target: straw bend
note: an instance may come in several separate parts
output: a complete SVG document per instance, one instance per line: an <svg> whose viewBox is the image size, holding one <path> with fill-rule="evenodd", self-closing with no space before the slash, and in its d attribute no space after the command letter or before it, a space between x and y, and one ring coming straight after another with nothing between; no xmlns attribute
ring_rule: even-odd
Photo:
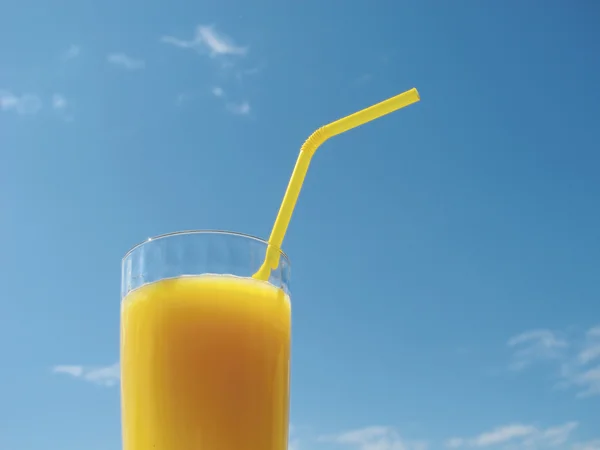
<svg viewBox="0 0 600 450"><path fill-rule="evenodd" d="M270 237L264 262L257 273L253 277L257 279L267 280L271 270L278 268L279 252L280 248L294 209L306 174L312 158L317 149L327 140L334 135L327 126L323 126L312 133L302 146L289 184L283 200L281 208L277 217Z"/></svg>
<svg viewBox="0 0 600 450"><path fill-rule="evenodd" d="M414 88L324 126L312 133L302 146L279 212L270 237L264 262L260 268L252 277L263 280L268 280L271 270L278 268L279 254L278 250L281 246L295 206L312 157L316 151L325 141L334 136L342 133L409 105L419 101L420 97L417 90Z"/></svg>
<svg viewBox="0 0 600 450"><path fill-rule="evenodd" d="M312 157L318 148L327 140L332 136L330 130L328 130L327 126L322 126L311 134L301 147L301 152L305 152L309 157Z"/></svg>

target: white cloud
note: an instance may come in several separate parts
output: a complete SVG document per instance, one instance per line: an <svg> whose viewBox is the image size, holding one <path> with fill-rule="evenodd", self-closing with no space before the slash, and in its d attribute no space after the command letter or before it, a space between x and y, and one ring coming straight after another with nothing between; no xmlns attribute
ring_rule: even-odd
<svg viewBox="0 0 600 450"><path fill-rule="evenodd" d="M226 70L230 76L234 76L240 81L245 75L253 75L259 73L260 69L257 67L245 69L237 67L235 58L245 56L248 52L248 47L239 45L229 36L221 32L217 31L215 26L211 25L197 25L192 39L182 39L178 37L170 36L164 36L160 38L161 42L183 49L191 50L206 55L218 61L217 65ZM244 101L242 102L231 102L225 104L227 110L233 114L240 115L248 115L251 110L249 102ZM216 86L211 89L212 94L217 97L225 98L225 90L220 86Z"/></svg>
<svg viewBox="0 0 600 450"><path fill-rule="evenodd" d="M52 105L53 109L58 110L64 110L67 106L67 101L66 99L63 95L56 93L52 95Z"/></svg>
<svg viewBox="0 0 600 450"><path fill-rule="evenodd" d="M358 77L353 80L353 85L357 86L362 85L363 85L369 82L373 79L373 75L370 73L366 73Z"/></svg>
<svg viewBox="0 0 600 450"><path fill-rule="evenodd" d="M385 426L371 426L363 428L349 431L339 434L331 436L324 436L318 439L323 442L328 442L355 447L359 450L427 450L427 443L423 441L411 441L403 439L393 428Z"/></svg>
<svg viewBox="0 0 600 450"><path fill-rule="evenodd" d="M538 431L527 437L524 441L524 445L528 448L535 448L556 447L565 444L569 439L572 433L578 426L577 422L572 421L561 425L548 428Z"/></svg>
<svg viewBox="0 0 600 450"><path fill-rule="evenodd" d="M72 376L75 377L80 377L83 373L83 368L82 366L72 365L58 365L53 367L52 371L55 373L67 374Z"/></svg>
<svg viewBox="0 0 600 450"><path fill-rule="evenodd" d="M445 441L445 447L452 449L526 450L562 450L566 449L575 450L600 450L600 439L583 442L573 441L574 433L579 426L578 422L570 421L559 425L546 427L528 424L513 423L496 427L492 429L470 437L454 437ZM429 445L427 441L421 440L409 440L402 437L394 428L387 426L370 426L333 435L322 436L318 438L319 442L334 444L351 447L357 450L427 450Z"/></svg>
<svg viewBox="0 0 600 450"><path fill-rule="evenodd" d="M537 431L535 427L517 424L513 424L497 428L491 431L483 433L474 438L470 443L472 446L479 447L485 447L502 443L521 437L529 436Z"/></svg>
<svg viewBox="0 0 600 450"><path fill-rule="evenodd" d="M592 369L588 369L576 374L570 376L570 380L571 384L578 386L582 389L578 392L577 396L581 398L600 395L600 364Z"/></svg>
<svg viewBox="0 0 600 450"><path fill-rule="evenodd" d="M455 437L446 441L446 446L453 449L464 447L478 448L493 447L500 445L513 445L517 448L530 449L548 448L560 446L567 442L571 434L578 426L578 422L568 422L562 425L541 429L531 425L515 424L511 424L499 427L470 438Z"/></svg>
<svg viewBox="0 0 600 450"><path fill-rule="evenodd" d="M592 328L587 331L584 343L582 348L579 353L578 358L581 364L587 364L600 358L600 325Z"/></svg>
<svg viewBox="0 0 600 450"><path fill-rule="evenodd" d="M61 118L67 122L72 122L74 119L71 113L71 109L70 104L64 95L57 93L52 94L51 102L52 108Z"/></svg>
<svg viewBox="0 0 600 450"><path fill-rule="evenodd" d="M227 109L232 113L238 115L247 115L250 113L251 109L250 104L247 102L242 102L240 103L228 103L227 105Z"/></svg>
<svg viewBox="0 0 600 450"><path fill-rule="evenodd" d="M557 387L575 387L579 389L577 397L587 397L600 395L600 326L591 327L586 333L573 336L568 340L549 330L533 330L514 337L509 340L508 345L514 352L510 367L514 370L520 370L539 362L553 362L558 368L557 375L560 379Z"/></svg>
<svg viewBox="0 0 600 450"><path fill-rule="evenodd" d="M586 397L600 395L600 326L596 326L588 330L583 343L576 359L576 364L571 364L571 370L565 370L565 374L570 375L571 382L582 389L578 394L579 397ZM589 366L595 364L593 367ZM572 369L576 366L575 370Z"/></svg>
<svg viewBox="0 0 600 450"><path fill-rule="evenodd" d="M472 438L452 438L447 441L447 446L451 448L458 448L463 446L476 447L484 447L503 443L519 437L523 437L535 432L535 427L517 424L511 424L505 426L499 427L487 432L482 433Z"/></svg>
<svg viewBox="0 0 600 450"><path fill-rule="evenodd" d="M65 374L75 378L79 378L92 383L108 387L114 386L118 384L120 377L120 367L118 363L109 366L101 367L89 367L78 365L57 365L52 368L52 372L59 374Z"/></svg>
<svg viewBox="0 0 600 450"><path fill-rule="evenodd" d="M133 58L123 53L112 53L107 56L107 61L112 64L119 66L128 70L137 70L145 68L145 62L142 60Z"/></svg>
<svg viewBox="0 0 600 450"><path fill-rule="evenodd" d="M42 107L42 101L37 95L31 94L16 95L9 91L5 90L0 90L0 109L3 111L13 111L20 115L30 115L38 113Z"/></svg>
<svg viewBox="0 0 600 450"><path fill-rule="evenodd" d="M451 438L446 441L446 447L451 448L457 448L461 447L465 445L465 442L463 438Z"/></svg>
<svg viewBox="0 0 600 450"><path fill-rule="evenodd" d="M226 102L225 105L227 110L231 113L237 115L246 115L250 114L251 110L250 102L245 101L240 102ZM210 90L214 96L225 100L225 91L220 87L215 87Z"/></svg>
<svg viewBox="0 0 600 450"><path fill-rule="evenodd" d="M288 450L299 450L300 448L299 441L294 435L294 428L292 424L289 424L289 428L288 433L289 437L288 442Z"/></svg>
<svg viewBox="0 0 600 450"><path fill-rule="evenodd" d="M242 70L238 73L238 78L242 78L244 76L252 76L256 75L260 73L262 69L261 67L255 67L251 68Z"/></svg>
<svg viewBox="0 0 600 450"><path fill-rule="evenodd" d="M103 367L96 368L87 370L82 377L87 380L94 383L106 386L112 386L116 385L119 381L120 377L120 367L118 363L111 366Z"/></svg>
<svg viewBox="0 0 600 450"><path fill-rule="evenodd" d="M189 92L181 92L175 97L175 101L176 105L180 106L189 101L193 99L194 95L193 93Z"/></svg>
<svg viewBox="0 0 600 450"><path fill-rule="evenodd" d="M594 440L586 442L575 443L571 448L571 450L600 450L600 439L596 439L598 440Z"/></svg>
<svg viewBox="0 0 600 450"><path fill-rule="evenodd" d="M588 337L596 338L600 338L600 325L592 328L586 333Z"/></svg>
<svg viewBox="0 0 600 450"><path fill-rule="evenodd" d="M511 367L515 370L520 370L533 363L538 361L553 360L560 358L563 354L564 349L568 348L568 343L550 330L532 330L515 336L508 341L508 346L514 349L513 360Z"/></svg>
<svg viewBox="0 0 600 450"><path fill-rule="evenodd" d="M76 58L80 55L81 51L81 47L77 45L73 44L63 53L63 58L64 60L68 60Z"/></svg>
<svg viewBox="0 0 600 450"><path fill-rule="evenodd" d="M592 361L600 358L600 342L590 345L581 351L579 355L579 359L582 364L586 364Z"/></svg>
<svg viewBox="0 0 600 450"><path fill-rule="evenodd" d="M246 54L248 49L244 47L236 45L230 37L216 31L214 26L206 25L200 25L196 28L194 37L190 40L185 40L169 36L163 36L160 41L180 48L191 49L202 52L207 51L210 56L213 57L228 55L242 56Z"/></svg>

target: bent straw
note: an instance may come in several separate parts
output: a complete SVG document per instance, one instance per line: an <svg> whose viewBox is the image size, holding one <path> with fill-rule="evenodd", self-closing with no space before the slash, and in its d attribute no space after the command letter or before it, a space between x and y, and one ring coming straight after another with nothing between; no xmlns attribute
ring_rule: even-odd
<svg viewBox="0 0 600 450"><path fill-rule="evenodd" d="M405 92L324 126L315 131L303 144L277 216L269 239L265 259L259 270L254 274L253 278L265 281L269 278L271 270L276 269L278 265L280 249L299 195L312 157L320 145L333 136L340 134L419 101L420 97L417 90L413 88Z"/></svg>

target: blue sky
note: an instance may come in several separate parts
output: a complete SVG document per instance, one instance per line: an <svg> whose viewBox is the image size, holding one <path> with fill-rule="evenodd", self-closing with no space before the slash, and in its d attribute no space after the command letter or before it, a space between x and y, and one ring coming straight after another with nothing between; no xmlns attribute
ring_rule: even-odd
<svg viewBox="0 0 600 450"><path fill-rule="evenodd" d="M234 0L212 2L28 0L3 4L0 32L0 281L2 288L0 331L0 448L8 450L113 450L120 447L118 368L120 258L132 245L149 236L190 228L234 230L267 238L302 142L318 126L415 86L421 92L422 102L327 142L315 156L284 244L293 264L292 444L293 450L600 449L600 290L598 281L600 168L598 120L600 116L599 6L590 1L461 1L245 2Z"/></svg>

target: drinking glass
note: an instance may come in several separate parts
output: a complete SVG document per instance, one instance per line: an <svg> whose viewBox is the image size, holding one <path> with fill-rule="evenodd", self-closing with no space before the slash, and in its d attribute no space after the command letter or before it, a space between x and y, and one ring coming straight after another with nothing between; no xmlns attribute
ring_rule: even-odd
<svg viewBox="0 0 600 450"><path fill-rule="evenodd" d="M279 263L266 282L251 278L263 263L268 243L260 239L237 233L217 231L189 231L154 237L136 246L126 254L122 262L121 311L121 384L123 449L131 450L287 450L288 432L291 316L289 284L291 267L286 255L279 250Z"/></svg>

